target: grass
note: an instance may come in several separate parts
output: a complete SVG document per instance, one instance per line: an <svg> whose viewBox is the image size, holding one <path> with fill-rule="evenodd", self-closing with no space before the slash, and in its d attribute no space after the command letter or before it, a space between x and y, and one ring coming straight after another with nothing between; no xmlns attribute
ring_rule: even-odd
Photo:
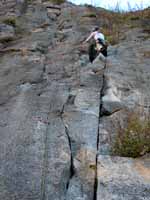
<svg viewBox="0 0 150 200"><path fill-rule="evenodd" d="M90 12L82 16L83 17L96 18L98 16L96 14L91 12L90 14Z"/></svg>
<svg viewBox="0 0 150 200"><path fill-rule="evenodd" d="M103 19L102 22L101 28L109 43L112 45L119 43L119 42L124 34L125 31L132 28L141 28L145 33L149 34L150 30L149 24L150 18L150 9L146 9L144 10L127 12L125 13L102 10L98 13L97 14L97 18L102 19Z"/></svg>
<svg viewBox="0 0 150 200"><path fill-rule="evenodd" d="M145 118L144 120L139 117L141 116L137 113L128 113L127 118L127 123L126 127L123 128L119 127L117 131L117 135L115 139L115 141L112 147L112 154L115 155L126 157L130 157L134 158L142 156L150 152L150 117Z"/></svg>
<svg viewBox="0 0 150 200"><path fill-rule="evenodd" d="M114 27L113 25L111 29L110 29L106 27L102 28L102 30L101 30L104 35L105 35L107 40L111 45L115 45L115 44L119 43L120 33L119 27L114 25Z"/></svg>

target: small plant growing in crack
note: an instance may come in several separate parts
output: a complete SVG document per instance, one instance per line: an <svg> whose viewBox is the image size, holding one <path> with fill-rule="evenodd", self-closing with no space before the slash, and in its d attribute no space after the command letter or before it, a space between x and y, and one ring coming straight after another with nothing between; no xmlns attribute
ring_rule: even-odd
<svg viewBox="0 0 150 200"><path fill-rule="evenodd" d="M150 116L144 117L144 119L142 119L138 113L128 113L127 116L127 122L126 127L122 128L119 126L115 140L115 141L112 147L112 154L115 155L126 157L132 157L134 158L142 156L150 152Z"/></svg>

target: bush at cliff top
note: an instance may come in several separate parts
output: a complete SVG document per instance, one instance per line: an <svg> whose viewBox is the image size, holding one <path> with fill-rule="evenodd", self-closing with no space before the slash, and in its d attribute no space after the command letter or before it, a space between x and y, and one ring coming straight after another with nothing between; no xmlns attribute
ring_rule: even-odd
<svg viewBox="0 0 150 200"><path fill-rule="evenodd" d="M126 157L132 157L134 158L142 156L150 152L150 118L144 119L146 120L141 120L139 116L135 114L131 114L133 115L129 115L127 121L127 127L123 128L118 128L117 133L118 131L112 150L112 154L115 155Z"/></svg>

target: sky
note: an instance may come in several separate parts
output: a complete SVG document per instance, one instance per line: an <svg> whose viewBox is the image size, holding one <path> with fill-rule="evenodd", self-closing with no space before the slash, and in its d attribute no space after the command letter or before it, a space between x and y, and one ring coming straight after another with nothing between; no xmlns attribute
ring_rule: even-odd
<svg viewBox="0 0 150 200"><path fill-rule="evenodd" d="M122 10L128 11L126 10L136 10L143 9L150 6L150 0L69 0L72 2L79 5L80 4L91 4L95 6L102 7L108 9L112 9L116 8L117 3L118 1L119 7Z"/></svg>

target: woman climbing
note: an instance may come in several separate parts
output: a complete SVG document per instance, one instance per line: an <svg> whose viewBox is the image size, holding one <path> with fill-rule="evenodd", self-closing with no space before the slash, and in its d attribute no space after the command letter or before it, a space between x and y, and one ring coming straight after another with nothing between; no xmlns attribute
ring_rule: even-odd
<svg viewBox="0 0 150 200"><path fill-rule="evenodd" d="M93 38L95 42L93 43L95 44L91 44L89 48L89 56L90 62L94 62L92 61L100 54L98 53L102 53L103 55L103 56L107 57L107 46L104 35L99 31L99 27L95 27L92 32L89 36L84 42L85 43L92 39Z"/></svg>

